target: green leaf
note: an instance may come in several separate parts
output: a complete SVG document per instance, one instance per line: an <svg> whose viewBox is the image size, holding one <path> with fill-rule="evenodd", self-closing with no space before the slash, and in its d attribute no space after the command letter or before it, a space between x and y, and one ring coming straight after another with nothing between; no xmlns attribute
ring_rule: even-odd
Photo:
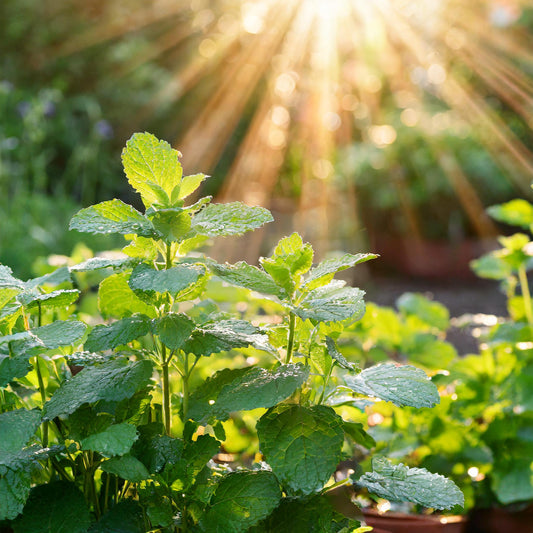
<svg viewBox="0 0 533 533"><path fill-rule="evenodd" d="M198 281L198 279L206 273L205 268L201 265L182 264L166 270L155 270L146 264L142 264L134 268L129 281L129 285L132 290L152 293L156 292L161 293L168 292L176 295Z"/></svg>
<svg viewBox="0 0 533 533"><path fill-rule="evenodd" d="M185 352L194 354L197 356L206 356L223 351L250 346L269 352L273 350L268 341L268 335L260 334L256 328L246 321L229 319L230 320L221 320L215 323L204 324L201 328L196 329L189 340L184 343L181 348Z"/></svg>
<svg viewBox="0 0 533 533"><path fill-rule="evenodd" d="M338 365L342 368L353 371L359 371L358 367L353 363L349 362L338 350L334 340L331 337L327 336L325 338L327 349L329 354L333 359L337 361Z"/></svg>
<svg viewBox="0 0 533 533"><path fill-rule="evenodd" d="M147 385L151 381L152 369L151 361L143 360L126 365L120 359L108 363L104 366L87 367L70 380L62 384L49 401L44 405L43 418L49 420L61 415L69 415L85 403L93 403L99 400L105 400L117 402L131 397L139 390Z"/></svg>
<svg viewBox="0 0 533 533"><path fill-rule="evenodd" d="M153 224L144 216L131 206L117 199L113 199L83 209L73 216L70 222L69 229L90 233L99 233L106 234L110 233L129 234L135 234L147 237L157 237Z"/></svg>
<svg viewBox="0 0 533 533"><path fill-rule="evenodd" d="M150 475L144 464L134 457L130 455L123 455L125 456L114 457L106 461L101 464L101 469L106 472L117 475L121 478L135 483L139 483L144 480L148 479Z"/></svg>
<svg viewBox="0 0 533 533"><path fill-rule="evenodd" d="M41 413L37 410L18 409L0 414L0 465L9 465L13 459L28 442L35 432L41 421Z"/></svg>
<svg viewBox="0 0 533 533"><path fill-rule="evenodd" d="M172 148L166 141L160 140L148 133L136 133L127 141L126 146L122 153L122 160L126 176L132 187L141 194L142 200L146 206L157 204L170 205L170 198L175 187L179 186L182 178L182 167L179 161L180 153Z"/></svg>
<svg viewBox="0 0 533 533"><path fill-rule="evenodd" d="M19 465L15 468L10 468L0 464L0 521L7 519L10 520L15 519L22 511L30 493L32 478L30 471L21 469Z"/></svg>
<svg viewBox="0 0 533 533"><path fill-rule="evenodd" d="M407 292L398 298L396 305L401 312L406 315L414 315L430 326L434 327L441 331L446 331L449 327L449 311L444 305L430 300L421 294L411 293Z"/></svg>
<svg viewBox="0 0 533 533"><path fill-rule="evenodd" d="M136 235L133 235L132 242L123 248L122 252L131 258L140 259L147 261L155 261L157 258L159 253L156 244L154 240Z"/></svg>
<svg viewBox="0 0 533 533"><path fill-rule="evenodd" d="M75 343L81 339L86 331L87 327L83 322L72 320L65 321L57 320L51 324L31 329L30 333L38 339L43 346L49 349L55 349L63 346L67 346Z"/></svg>
<svg viewBox="0 0 533 533"><path fill-rule="evenodd" d="M310 270L303 287L309 290L313 289L330 282L334 274L380 256L369 253L364 254L346 254L341 257L328 259L323 261L318 265Z"/></svg>
<svg viewBox="0 0 533 533"><path fill-rule="evenodd" d="M454 482L440 475L431 473L425 469L417 468L410 468L402 464L395 465L385 458L373 458L372 463L373 472L364 474L357 481L357 485L367 488L373 494L391 501L410 502L416 503L425 507L437 509L450 509L457 505L464 506L464 497L461 491Z"/></svg>
<svg viewBox="0 0 533 533"><path fill-rule="evenodd" d="M350 436L356 443L368 449L369 450L376 446L376 443L372 436L369 435L364 429L363 424L354 422L349 422L343 421L343 428L346 434Z"/></svg>
<svg viewBox="0 0 533 533"><path fill-rule="evenodd" d="M501 222L514 226L519 226L528 230L533 224L533 205L529 202L523 199L514 199L509 202L499 205L492 206L487 209L488 214L493 218Z"/></svg>
<svg viewBox="0 0 533 533"><path fill-rule="evenodd" d="M0 289L0 309L3 309L9 302L13 300L14 296L16 296L20 291L19 289L11 288L2 288L4 289Z"/></svg>
<svg viewBox="0 0 533 533"><path fill-rule="evenodd" d="M102 281L100 284L98 295L98 303L100 311L104 317L109 317L122 318L134 314L143 314L153 318L156 316L156 311L149 305L143 302L132 290L128 284L128 276L124 273L119 274L115 274Z"/></svg>
<svg viewBox="0 0 533 533"><path fill-rule="evenodd" d="M342 457L342 448L344 440L343 421L332 408L320 405L316 405L309 408L296 405L280 405L270 409L260 419L257 424L257 431L260 442L260 448L275 474L285 487L295 494L309 494L319 491L330 478Z"/></svg>
<svg viewBox="0 0 533 533"><path fill-rule="evenodd" d="M73 304L78 299L80 292L77 290L59 290L48 293L40 293L36 291L24 292L17 297L17 300L29 311L34 310L39 308L43 309L57 307L65 308Z"/></svg>
<svg viewBox="0 0 533 533"><path fill-rule="evenodd" d="M512 273L512 267L503 259L493 253L490 253L470 262L470 266L477 276L488 279L501 280L508 278Z"/></svg>
<svg viewBox="0 0 533 533"><path fill-rule="evenodd" d="M496 469L492 472L491 479L491 486L498 499L501 504L506 505L518 502L525 502L533 499L533 472L532 463L530 459L522 460L516 459L510 464L505 464L506 469Z"/></svg>
<svg viewBox="0 0 533 533"><path fill-rule="evenodd" d="M183 199L193 193L208 176L201 173L192 175L184 176L182 180L180 185L178 199Z"/></svg>
<svg viewBox="0 0 533 533"><path fill-rule="evenodd" d="M276 295L279 299L287 296L284 290L279 287L274 281L269 274L256 267L243 262L240 262L234 265L226 263L225 265L215 264L210 266L214 273L226 282L265 294Z"/></svg>
<svg viewBox="0 0 533 533"><path fill-rule="evenodd" d="M103 515L99 522L91 526L87 533L146 533L146 528L142 508L138 502L129 499L122 501L115 505Z"/></svg>
<svg viewBox="0 0 533 533"><path fill-rule="evenodd" d="M252 207L240 202L233 202L225 204L209 204L193 217L191 231L194 233L210 237L240 235L248 231L256 229L273 220L271 213L267 209L260 207Z"/></svg>
<svg viewBox="0 0 533 533"><path fill-rule="evenodd" d="M313 249L309 243L304 244L301 236L297 233L294 233L280 240L276 247L272 256L268 258L261 258L260 262L265 271L271 276L277 285L285 290L287 294L292 294L297 287L299 287L301 280L301 275L305 273L311 268L313 259Z"/></svg>
<svg viewBox="0 0 533 533"><path fill-rule="evenodd" d="M90 272L96 270L107 268L111 268L119 270L129 268L135 265L138 262L130 257L118 258L93 257L69 268L71 272Z"/></svg>
<svg viewBox="0 0 533 533"><path fill-rule="evenodd" d="M166 435L161 435L164 430L164 425L157 423L152 423L138 427L139 435L138 439L132 447L131 454L142 462L151 474L159 473L169 465L172 466L183 461L183 455L184 443L182 439L173 438Z"/></svg>
<svg viewBox="0 0 533 533"><path fill-rule="evenodd" d="M191 217L189 213L182 208L169 208L167 209L161 209L156 211L152 211L149 216L147 210L147 215L151 220L155 228L162 237L165 242L169 244L177 241L181 241L189 231L191 226Z"/></svg>
<svg viewBox="0 0 533 533"><path fill-rule="evenodd" d="M303 500L283 498L280 504L269 517L250 530L249 533L279 533L283 532L298 533L346 533L358 524L347 518L333 508L327 495L322 495Z"/></svg>
<svg viewBox="0 0 533 533"><path fill-rule="evenodd" d="M363 299L365 292L359 289L350 287L346 287L344 282L340 280L334 280L324 287L320 287L309 292L303 300L297 307L293 307L293 312L298 316L304 320L308 319L321 322L340 321L348 319L357 320L363 316L365 308Z"/></svg>
<svg viewBox="0 0 533 533"><path fill-rule="evenodd" d="M32 289L37 287L50 286L56 286L66 282L72 282L68 266L64 266L42 276L28 280L25 284L27 289Z"/></svg>
<svg viewBox="0 0 533 533"><path fill-rule="evenodd" d="M218 485L210 503L209 507L200 524L203 530L210 533L237 533L244 532L261 520L267 517L277 506L281 498L281 492L276 478L272 473L265 471L250 472L236 472L226 475Z"/></svg>
<svg viewBox="0 0 533 533"><path fill-rule="evenodd" d="M0 264L0 289L7 289L5 288L24 290L26 286L24 282L16 278L12 274L12 270L8 267Z"/></svg>
<svg viewBox="0 0 533 533"><path fill-rule="evenodd" d="M32 354L30 353L22 353L24 354L12 357L0 354L0 387L4 387L16 378L24 377L32 368L29 360Z"/></svg>
<svg viewBox="0 0 533 533"><path fill-rule="evenodd" d="M123 455L129 452L133 444L137 438L137 432L135 426L125 423L110 426L102 432L91 435L80 443L83 450L89 450L98 452L106 457L110 457L118 455Z"/></svg>
<svg viewBox="0 0 533 533"><path fill-rule="evenodd" d="M154 321L154 332L166 346L172 350L176 350L180 348L189 337L195 328L194 322L187 316L183 314L174 313L170 313Z"/></svg>
<svg viewBox="0 0 533 533"><path fill-rule="evenodd" d="M15 523L15 533L85 533L90 525L90 514L83 495L73 482L59 481L34 487L24 508L23 516Z"/></svg>
<svg viewBox="0 0 533 533"><path fill-rule="evenodd" d="M88 336L84 346L86 350L95 352L113 349L120 345L124 345L134 340L147 334L150 330L150 319L141 315L135 315L115 322L110 325L98 325L93 328Z"/></svg>
<svg viewBox="0 0 533 533"><path fill-rule="evenodd" d="M422 370L409 365L397 365L392 362L371 367L354 376L350 375L345 377L346 385L357 393L389 401L398 406L431 407L439 403L440 399L437 388Z"/></svg>
<svg viewBox="0 0 533 533"><path fill-rule="evenodd" d="M256 367L240 369L225 369L218 372L211 378L209 378L191 395L188 415L191 419L203 422L215 420L225 420L229 418L231 412L256 409L260 407L269 408L290 397L305 381L309 375L309 370L300 364L292 365L281 366L271 371Z"/></svg>

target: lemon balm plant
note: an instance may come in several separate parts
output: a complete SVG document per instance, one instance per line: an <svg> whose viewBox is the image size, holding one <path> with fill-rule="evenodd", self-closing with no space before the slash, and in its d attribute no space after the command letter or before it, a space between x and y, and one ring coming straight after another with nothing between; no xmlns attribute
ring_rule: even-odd
<svg viewBox="0 0 533 533"><path fill-rule="evenodd" d="M188 205L186 200L201 184L205 175L183 176L178 151L147 133L133 135L122 154L126 176L145 204L144 214L116 199L83 209L71 220L71 229L98 234L119 233L129 239L119 258L98 257L27 282L14 278L8 267L0 266L0 395L0 523L16 532L185 531L353 531L358 525L356 507L348 501L343 514L331 505L332 477L348 443L373 447L362 425L341 418L338 405L366 396L415 407L435 405L440 399L436 388L423 371L407 365L386 364L361 370L346 360L336 345L345 321L360 319L364 311L363 292L334 279L335 273L375 257L370 254L347 255L313 266L313 250L297 233L281 240L270 257L262 259L260 268L244 263L221 265L206 257L189 253L212 238L238 235L271 221L268 210L239 203L213 204L208 196ZM371 471L340 482L392 499L409 500L428 507L447 508L462 503L462 495L454 484L438 475L375 458ZM260 329L201 300L208 282L213 275L235 285L258 291L277 301L286 316L282 324ZM222 424L234 412L263 409L256 427L263 461L231 470L212 461L226 438ZM97 301L104 323L91 316L90 327L76 318L77 278L93 270L102 272ZM222 353L256 350L264 364L221 369L200 383L194 377L198 362Z"/></svg>

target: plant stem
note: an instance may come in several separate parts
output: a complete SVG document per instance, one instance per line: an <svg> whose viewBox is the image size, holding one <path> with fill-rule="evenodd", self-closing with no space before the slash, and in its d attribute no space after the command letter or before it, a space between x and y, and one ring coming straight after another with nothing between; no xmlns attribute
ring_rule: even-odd
<svg viewBox="0 0 533 533"><path fill-rule="evenodd" d="M533 312L531 294L529 288L526 269L525 270L525 266L521 266L518 271L522 294L524 302L525 313L529 324L533 326Z"/></svg>
<svg viewBox="0 0 533 533"><path fill-rule="evenodd" d="M188 382L190 373L188 357L188 353L184 353L184 361L183 384L183 398L182 402L183 420L184 424L187 420L188 407L189 399L189 386Z"/></svg>
<svg viewBox="0 0 533 533"><path fill-rule="evenodd" d="M37 375L41 399L43 407L46 402L46 390L43 379L39 360L39 356L35 356L34 363ZM42 425L42 444L43 448L48 448L48 423L46 420Z"/></svg>
<svg viewBox="0 0 533 533"><path fill-rule="evenodd" d="M289 333L287 349L286 360L286 364L290 364L294 345L295 329L296 317L292 311L289 315Z"/></svg>
<svg viewBox="0 0 533 533"><path fill-rule="evenodd" d="M163 409L164 422L166 434L169 436L171 435L171 416L170 393L169 370L169 363L166 359L166 349L163 345L162 381Z"/></svg>

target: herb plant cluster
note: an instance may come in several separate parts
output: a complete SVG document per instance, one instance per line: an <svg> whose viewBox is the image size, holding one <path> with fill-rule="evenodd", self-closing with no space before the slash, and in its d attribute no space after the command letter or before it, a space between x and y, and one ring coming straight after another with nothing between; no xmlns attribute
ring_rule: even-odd
<svg viewBox="0 0 533 533"><path fill-rule="evenodd" d="M370 450L374 444L363 425L340 417L342 405L359 405L362 397L384 400L398 406L430 407L440 402L437 388L422 370L406 365L387 363L363 369L345 359L337 344L345 326L364 315L363 292L334 278L337 273L375 257L371 254L349 254L313 265L313 249L295 233L281 240L270 257L260 259L260 266L220 264L193 251L213 238L240 235L272 220L268 210L239 203L213 204L209 196L186 204L207 176L201 174L183 176L178 152L148 133L133 135L122 154L127 180L140 195L146 208L144 214L116 198L81 210L72 219L70 229L97 234L118 233L129 239L120 256L94 258L25 282L14 277L9 267L0 265L0 523L18 533L54 532L155 531L257 532L302 531L355 531L361 517L348 492L337 492L338 484L391 499L412 501L429 508L444 509L463 504L463 496L454 483L442 476L375 457L368 472L359 471L335 483L331 477L353 446ZM283 321L261 328L223 311L202 296L213 279L263 294L282 310ZM223 424L234 412L260 410L256 426L260 455L255 462L230 468L216 460L226 438ZM218 353L255 353L260 364L220 369L202 381L196 377L197 363L216 360ZM77 314L83 275L99 275L98 304L103 321L94 316L84 323Z"/></svg>

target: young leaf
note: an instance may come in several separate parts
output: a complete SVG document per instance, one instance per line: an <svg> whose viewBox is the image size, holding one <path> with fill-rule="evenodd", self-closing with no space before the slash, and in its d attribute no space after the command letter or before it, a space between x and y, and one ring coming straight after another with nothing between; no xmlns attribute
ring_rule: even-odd
<svg viewBox="0 0 533 533"><path fill-rule="evenodd" d="M339 351L336 345L334 340L330 337L326 335L325 339L328 352L331 357L338 363L340 367L352 371L359 371L357 365L346 360L346 358Z"/></svg>
<svg viewBox="0 0 533 533"><path fill-rule="evenodd" d="M230 533L239 533L244 532L261 520L267 517L277 506L281 498L281 492L276 478L271 472L263 471L251 472L253 471L231 473L224 477L217 487L206 513L202 518L200 525L205 532Z"/></svg>
<svg viewBox="0 0 533 533"><path fill-rule="evenodd" d="M229 418L231 412L245 410L250 410L261 407L269 408L290 397L295 391L308 377L310 371L301 364L291 365L281 366L271 371L256 367L240 369L225 369L218 372L211 378L209 378L191 395L188 415L191 419L203 422L218 420L224 421Z"/></svg>
<svg viewBox="0 0 533 533"><path fill-rule="evenodd" d="M110 426L102 432L91 435L81 442L81 446L82 450L88 450L95 451L106 457L110 457L118 455L123 455L129 452L133 444L137 438L137 432L135 426L125 423Z"/></svg>
<svg viewBox="0 0 533 533"><path fill-rule="evenodd" d="M122 361L116 360L108 363L104 366L87 367L69 381L63 383L51 398L45 405L43 412L43 419L50 420L61 415L69 415L85 403L93 403L99 400L105 400L117 402L130 397L150 382L153 370L151 362L147 360L142 360L125 366Z"/></svg>
<svg viewBox="0 0 533 533"><path fill-rule="evenodd" d="M160 140L148 133L136 133L127 141L126 146L122 153L122 160L125 172L129 182L136 191L140 193L145 206L149 206L153 204L161 204L170 207L170 198L175 187L179 186L182 178L182 167L179 161L180 153L172 148L166 141Z"/></svg>
<svg viewBox="0 0 533 533"><path fill-rule="evenodd" d="M122 456L114 457L102 463L101 467L103 471L116 475L123 479L137 483L138 483L149 478L150 474L144 465L136 458L130 455L126 455Z"/></svg>
<svg viewBox="0 0 533 533"><path fill-rule="evenodd" d="M437 388L422 370L409 365L397 365L393 363L386 363L367 368L355 376L349 375L345 377L346 386L358 393L388 401L398 406L431 407L439 403L440 399Z"/></svg>
<svg viewBox="0 0 533 533"><path fill-rule="evenodd" d="M501 280L508 278L512 274L513 270L511 266L502 258L496 255L492 252L470 262L470 266L477 276L488 279Z"/></svg>
<svg viewBox="0 0 533 533"><path fill-rule="evenodd" d="M279 298L283 298L287 296L286 292L276 284L269 274L256 267L243 262L240 262L234 265L226 264L225 265L217 264L210 265L210 267L217 276L231 284L239 286L265 294L275 295Z"/></svg>
<svg viewBox="0 0 533 533"><path fill-rule="evenodd" d="M195 282L206 273L204 266L200 265L181 264L166 270L155 270L146 264L142 264L134 268L129 280L129 285L132 290L152 293L156 292L161 293L168 292L172 294L176 294L182 291Z"/></svg>
<svg viewBox="0 0 533 533"><path fill-rule="evenodd" d="M113 199L83 209L73 216L70 222L69 229L90 233L99 233L106 234L110 233L129 234L135 234L147 237L158 237L153 224L146 217L129 205L117 199Z"/></svg>
<svg viewBox="0 0 533 533"><path fill-rule="evenodd" d="M156 313L152 306L145 303L137 297L128 284L127 274L121 273L112 275L100 283L98 295L98 303L99 309L104 317L122 318L136 313L146 315L154 319Z"/></svg>
<svg viewBox="0 0 533 533"><path fill-rule="evenodd" d="M115 322L110 325L97 325L90 332L84 345L86 350L95 352L113 349L120 345L124 345L134 340L147 334L150 330L150 319L142 315L135 315Z"/></svg>
<svg viewBox="0 0 533 533"><path fill-rule="evenodd" d="M334 274L349 268L356 266L356 265L378 257L378 255L369 253L363 254L346 254L341 257L328 259L323 261L318 265L310 270L305 282L304 286L308 291L330 282Z"/></svg>
<svg viewBox="0 0 533 533"><path fill-rule="evenodd" d="M153 211L149 216L156 230L164 241L169 244L177 241L181 241L191 228L191 217L189 213L178 207L176 208L170 208Z"/></svg>
<svg viewBox="0 0 533 533"><path fill-rule="evenodd" d="M440 475L431 473L425 469L417 468L410 468L402 464L395 465L385 458L373 458L372 463L373 472L364 474L357 481L357 485L364 487L378 496L393 501L409 501L429 508L440 509L450 509L457 505L464 506L464 497L461 491L454 482Z"/></svg>
<svg viewBox="0 0 533 533"><path fill-rule="evenodd" d="M257 329L245 320L223 320L213 323L204 324L201 328L197 328L181 348L185 352L194 354L197 356L209 356L214 353L231 350L233 348L240 348L250 346L269 352L273 350L268 341L268 336L263 334L258 333Z"/></svg>
<svg viewBox="0 0 533 533"><path fill-rule="evenodd" d="M22 517L18 519L15 528L18 533L85 533L90 525L90 514L83 495L73 482L57 481L48 484L35 487L31 492Z"/></svg>
<svg viewBox="0 0 533 533"><path fill-rule="evenodd" d="M183 199L193 193L208 176L201 173L192 175L184 176L182 180L180 185L178 199Z"/></svg>
<svg viewBox="0 0 533 533"><path fill-rule="evenodd" d="M273 221L272 215L267 209L260 207L252 207L240 202L234 202L225 204L210 204L195 215L192 220L191 232L210 237L237 235L256 229L269 222Z"/></svg>
<svg viewBox="0 0 533 533"><path fill-rule="evenodd" d="M190 336L196 326L192 320L187 315L174 313L170 313L154 321L153 327L154 333L158 335L160 339L166 346L172 350L180 349L183 344Z"/></svg>
<svg viewBox="0 0 533 533"><path fill-rule="evenodd" d="M529 202L523 199L516 199L503 204L492 206L487 209L487 213L493 218L501 222L514 226L519 226L525 229L530 229L533 224L533 205Z"/></svg>
<svg viewBox="0 0 533 533"><path fill-rule="evenodd" d="M321 322L340 321L347 319L357 320L363 316L365 308L363 299L364 291L356 288L346 287L343 281L339 280L334 280L324 287L320 287L309 292L298 306L293 307L293 312L298 316L304 320L308 319Z"/></svg>
<svg viewBox="0 0 533 533"><path fill-rule="evenodd" d="M313 259L313 249L309 243L304 244L301 237L297 232L280 240L276 247L272 256L268 258L261 258L260 262L265 271L272 277L278 286L284 289L286 293L292 294L296 288L300 285L300 277L311 268Z"/></svg>
<svg viewBox="0 0 533 533"><path fill-rule="evenodd" d="M344 440L343 421L332 408L320 405L316 405L309 408L296 405L280 405L270 409L260 419L257 424L257 431L260 442L260 448L275 474L285 487L295 494L305 495L319 491L330 478L342 456L342 448Z"/></svg>

